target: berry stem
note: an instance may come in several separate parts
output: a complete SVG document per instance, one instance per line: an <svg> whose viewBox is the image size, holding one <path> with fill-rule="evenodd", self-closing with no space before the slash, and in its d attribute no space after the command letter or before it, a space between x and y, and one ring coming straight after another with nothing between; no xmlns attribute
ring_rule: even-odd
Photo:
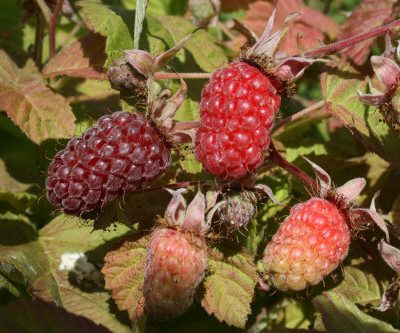
<svg viewBox="0 0 400 333"><path fill-rule="evenodd" d="M57 2L53 12L50 19L49 26L49 58L51 59L55 54L56 49L55 45L56 33L56 27L59 15L61 11L63 3L63 0L57 0Z"/></svg>
<svg viewBox="0 0 400 333"><path fill-rule="evenodd" d="M368 32L359 34L336 42L307 52L305 52L303 56L307 58L311 58L320 57L328 53L333 53L344 49L366 40L372 38L382 35L399 26L400 26L400 19L392 22L383 26L379 27Z"/></svg>
<svg viewBox="0 0 400 333"><path fill-rule="evenodd" d="M42 13L44 18L48 25L49 23L50 25L51 16L51 12L45 1L46 0L35 0Z"/></svg>
<svg viewBox="0 0 400 333"><path fill-rule="evenodd" d="M196 186L215 186L216 183L215 180L196 180L192 181L184 181L160 186L152 187L130 191L129 194L141 192L149 192L161 190L166 188L173 189L178 189ZM218 186L219 185L224 188L225 185L229 186L229 182L218 182Z"/></svg>
<svg viewBox="0 0 400 333"><path fill-rule="evenodd" d="M182 78L183 79L209 79L212 73L177 73L161 72L157 72L153 74L154 79L158 80L165 79L178 79Z"/></svg>
<svg viewBox="0 0 400 333"><path fill-rule="evenodd" d="M269 151L270 153L270 160L276 165L284 169L296 177L313 193L317 192L318 188L316 181L308 175L303 171L282 157L278 152L275 147L273 143L271 143Z"/></svg>
<svg viewBox="0 0 400 333"><path fill-rule="evenodd" d="M43 47L44 29L45 21L44 16L42 12L38 12L36 15L36 23L35 40L33 53L33 57L35 62L35 64L40 71L42 68L42 59Z"/></svg>
<svg viewBox="0 0 400 333"><path fill-rule="evenodd" d="M276 124L273 129L272 132L276 132L278 130L282 127L291 122L310 114L311 113L320 109L325 105L325 101L322 100L294 114L283 119Z"/></svg>

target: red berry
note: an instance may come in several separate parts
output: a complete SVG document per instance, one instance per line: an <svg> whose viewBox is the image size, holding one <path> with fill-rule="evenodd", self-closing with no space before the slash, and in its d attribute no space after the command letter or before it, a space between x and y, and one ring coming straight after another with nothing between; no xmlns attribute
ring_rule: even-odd
<svg viewBox="0 0 400 333"><path fill-rule="evenodd" d="M96 127L88 129L81 137L70 140L66 148L56 154L48 169L48 176L46 180L47 197L51 203L69 214L78 214L98 208L125 193L143 187L160 176L169 167L171 160L170 150L167 143L154 127L141 115L135 113L117 112L110 115L105 115L98 120Z"/></svg>
<svg viewBox="0 0 400 333"><path fill-rule="evenodd" d="M203 165L208 172L224 179L232 179L241 177L256 170L262 163L264 159L264 152L268 149L270 142L270 132L275 116L280 104L280 97L271 80L255 67L243 62L236 62L214 72L209 82L202 91L201 112L200 124L196 135L195 150L196 157Z"/></svg>
<svg viewBox="0 0 400 333"><path fill-rule="evenodd" d="M186 311L192 303L196 289L202 281L208 264L207 257L207 248L203 239L191 232L181 229L163 228L153 232L150 239L145 266L144 283L145 308L152 317L158 320L169 320L177 317Z"/></svg>
<svg viewBox="0 0 400 333"><path fill-rule="evenodd" d="M332 203L324 199L318 198L312 198L306 202L298 204L291 209L290 214L282 224L270 243L266 247L263 260L266 271L271 281L275 287L283 291L292 290L298 291L310 286L318 284L322 279L333 271L347 256L350 240L350 231L347 223L348 219L341 210Z"/></svg>

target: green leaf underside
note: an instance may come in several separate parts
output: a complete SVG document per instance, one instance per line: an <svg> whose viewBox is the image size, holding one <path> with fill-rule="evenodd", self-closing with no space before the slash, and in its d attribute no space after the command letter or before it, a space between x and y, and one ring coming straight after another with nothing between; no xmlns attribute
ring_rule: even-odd
<svg viewBox="0 0 400 333"><path fill-rule="evenodd" d="M219 321L224 321L229 325L244 328L247 318L251 311L250 305L252 301L257 278L256 268L250 256L240 253L230 257L224 257L224 255L215 250L209 262L209 274L206 278L204 283L205 289L205 294L201 304L209 314L214 314Z"/></svg>
<svg viewBox="0 0 400 333"><path fill-rule="evenodd" d="M322 315L322 319L325 326L329 332L334 333L399 333L400 331L396 330L392 326L369 315L363 312L347 298L334 292L329 291L322 294L314 299L313 303L316 308Z"/></svg>
<svg viewBox="0 0 400 333"><path fill-rule="evenodd" d="M382 116L377 108L365 105L358 99L358 91L366 92L366 83L357 79L357 75L351 68L344 68L335 72L335 74L323 73L321 77L321 86L323 95L327 103L327 110L341 121L355 136L359 138L366 147L394 165L400 168L400 138L398 134L385 123ZM342 76L351 76L349 78Z"/></svg>

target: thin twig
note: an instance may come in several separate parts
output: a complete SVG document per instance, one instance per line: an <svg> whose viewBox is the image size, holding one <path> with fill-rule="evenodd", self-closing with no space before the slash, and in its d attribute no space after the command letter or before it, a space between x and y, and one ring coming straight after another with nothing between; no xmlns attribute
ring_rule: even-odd
<svg viewBox="0 0 400 333"><path fill-rule="evenodd" d="M276 149L272 142L269 150L270 154L269 158L274 164L282 168L290 173L299 179L312 193L316 192L318 187L316 181L303 171L282 157Z"/></svg>
<svg viewBox="0 0 400 333"><path fill-rule="evenodd" d="M359 34L336 42L307 52L303 56L307 58L313 58L322 56L328 53L333 53L344 49L352 46L363 41L382 35L391 30L395 28L400 26L400 19L392 22L386 25L379 27L368 32Z"/></svg>
<svg viewBox="0 0 400 333"><path fill-rule="evenodd" d="M180 79L178 78L187 79L206 79L210 78L211 74L212 73L177 73L161 72L157 72L153 74L154 79L158 80L167 79Z"/></svg>
<svg viewBox="0 0 400 333"><path fill-rule="evenodd" d="M70 104L77 103L96 101L103 100L112 97L118 98L118 94L112 92L110 93L106 93L99 95L90 96L86 95L73 95L65 98L67 99L67 100Z"/></svg>
<svg viewBox="0 0 400 333"><path fill-rule="evenodd" d="M51 12L45 1L46 0L35 0L41 11L47 24L50 24L51 14Z"/></svg>
<svg viewBox="0 0 400 333"><path fill-rule="evenodd" d="M44 20L42 12L38 12L36 16L36 23L35 40L33 56L36 65L39 70L43 69L42 68L42 53L43 49L44 27Z"/></svg>
<svg viewBox="0 0 400 333"><path fill-rule="evenodd" d="M320 109L325 105L325 101L320 101L294 114L283 119L277 123L276 124L273 129L272 132L276 132L278 130L282 127L291 122L308 115Z"/></svg>
<svg viewBox="0 0 400 333"><path fill-rule="evenodd" d="M49 25L49 55L50 59L55 55L56 43L56 28L59 14L60 14L62 8L63 2L63 0L57 0L57 2L51 17Z"/></svg>
<svg viewBox="0 0 400 333"><path fill-rule="evenodd" d="M216 184L215 180L194 180L189 181L184 181L170 184L166 184L161 186L152 187L141 189L135 190L131 192L129 192L129 194L139 192L149 192L161 190L166 188L173 189L177 189L190 187L197 186L215 186ZM231 183L225 182L218 182L218 185L222 187L227 186Z"/></svg>

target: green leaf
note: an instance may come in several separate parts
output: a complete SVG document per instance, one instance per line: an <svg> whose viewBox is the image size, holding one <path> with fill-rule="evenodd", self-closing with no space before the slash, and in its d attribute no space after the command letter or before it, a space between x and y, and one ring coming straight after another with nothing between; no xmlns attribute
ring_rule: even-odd
<svg viewBox="0 0 400 333"><path fill-rule="evenodd" d="M257 274L256 267L251 256L243 253L238 253L232 256L226 257L219 251L214 250L209 261L209 274L206 278L204 283L205 289L205 294L202 300L202 305L209 314L214 314L218 320L224 321L229 325L244 328L248 317L251 311L251 303L253 298L255 286L257 282Z"/></svg>
<svg viewBox="0 0 400 333"><path fill-rule="evenodd" d="M112 231L92 231L92 227L84 224L79 218L61 215L54 219L37 233L29 221L18 215L9 213L0 217L0 263L12 265L21 273L26 280L28 285L37 297L55 302L70 312L88 318L96 323L104 326L113 331L129 333L130 329L116 318L114 312L110 309L108 293L104 290L100 272L96 265L101 264L105 252L121 237L129 232L128 228L120 224Z"/></svg>
<svg viewBox="0 0 400 333"><path fill-rule="evenodd" d="M79 8L79 12L83 19L88 29L101 35L107 38L106 43L105 51L107 55L107 60L104 66L108 67L112 61L118 58L122 55L124 50L132 49L134 45L131 31L125 22L132 22L132 26L133 28L134 16L134 11L128 11L116 10L112 7L109 7L96 0L81 0L76 3L77 8Z"/></svg>
<svg viewBox="0 0 400 333"><path fill-rule="evenodd" d="M27 190L30 186L31 188L31 184L25 184L22 182L17 181L14 177L11 176L8 171L6 165L3 160L0 159L0 191L8 192L9 191L22 191Z"/></svg>
<svg viewBox="0 0 400 333"><path fill-rule="evenodd" d="M147 237L139 237L135 235L134 237L125 241L117 248L112 251L108 252L104 259L105 263L102 272L105 277L105 288L112 291L113 298L120 310L127 310L131 319L135 321L143 312L144 297L142 292L144 280L144 268L148 242Z"/></svg>
<svg viewBox="0 0 400 333"><path fill-rule="evenodd" d="M84 317L74 315L57 306L53 303L49 303L38 299L34 300L24 299L20 299L0 308L0 327L6 332L18 332L41 333L46 332L69 333L83 332L88 333L112 333L103 326L99 326Z"/></svg>
<svg viewBox="0 0 400 333"><path fill-rule="evenodd" d="M369 266L373 266L372 261L359 267L355 266L346 266L344 269L344 280L336 287L332 291L345 297L354 303L362 305L371 304L377 306L380 304L382 291L384 286L378 277L376 272L370 272Z"/></svg>
<svg viewBox="0 0 400 333"><path fill-rule="evenodd" d="M204 30L199 30L186 42L184 48L190 52L198 66L203 70L207 72L211 72L218 68L222 67L227 64L227 59L221 48L217 46L213 42L213 37ZM172 16L160 16L156 18L172 38L175 44L193 32L196 28L193 24L183 18ZM150 21L148 27L150 34L151 32Z"/></svg>
<svg viewBox="0 0 400 333"><path fill-rule="evenodd" d="M358 91L366 93L366 83L357 79L357 74L350 67L344 67L334 71L323 73L321 77L321 86L324 97L326 101L326 107L329 112L340 120L367 148L381 156L384 159L400 168L400 138L398 134L386 124L379 110L374 107L364 105L358 98Z"/></svg>
<svg viewBox="0 0 400 333"><path fill-rule="evenodd" d="M114 230L105 232L101 231L92 231L91 225L83 225L80 219L64 215L60 215L44 227L40 232L40 242L49 261L51 273L53 275L57 285L63 307L68 311L88 318L96 323L104 326L113 331L130 333L130 329L119 321L111 310L109 303L109 295L104 290L98 278L100 272L95 268L94 264L100 264L107 250L121 237L130 231L126 226L120 225L116 226ZM89 283L89 287L85 284L79 283L79 280L75 281L71 280L71 274L73 270L60 268L65 258L71 255L83 254L83 266L88 268L85 278Z"/></svg>
<svg viewBox="0 0 400 333"><path fill-rule="evenodd" d="M328 132L324 116L317 116L315 117L309 117L300 119L285 126L285 127L279 134L275 135L276 139L284 144L286 151L286 159L290 162L292 162L301 156L306 156L312 154L316 156L320 155L324 155L328 154L326 145L327 145L329 138L329 134L325 134Z"/></svg>
<svg viewBox="0 0 400 333"><path fill-rule="evenodd" d="M251 253L256 254L260 250L260 245L263 245L267 241L266 234L272 234L276 231L270 227L276 228L277 227L276 223L271 223L281 215L285 210L291 199L291 187L290 180L286 173L278 169L273 175L264 176L258 180L258 183L264 184L268 186L272 189L274 195L281 204L276 204L269 200L260 205L257 216L249 226L249 232L247 238L246 246Z"/></svg>
<svg viewBox="0 0 400 333"><path fill-rule="evenodd" d="M334 333L399 333L400 331L395 329L390 325L386 323L368 315L363 312L347 298L334 292L325 292L313 300L313 303L316 308L322 315L322 319L325 326L329 332Z"/></svg>
<svg viewBox="0 0 400 333"><path fill-rule="evenodd" d="M139 49L139 45L141 34L143 29L143 25L146 13L146 11L148 4L148 0L137 0L136 3L135 17L134 36L134 47L135 49Z"/></svg>
<svg viewBox="0 0 400 333"><path fill-rule="evenodd" d="M33 194L25 192L4 192L0 190L0 202L6 202L8 203L16 209L21 211L29 208L36 202L37 198L37 196Z"/></svg>
<svg viewBox="0 0 400 333"><path fill-rule="evenodd" d="M15 124L19 126L24 133L34 142L38 144L43 141L50 138L69 138L73 136L75 118L67 101L60 95L56 94L49 88L44 83L40 73L30 60L23 69L19 69L9 56L5 52L0 50L0 110L5 111Z"/></svg>

